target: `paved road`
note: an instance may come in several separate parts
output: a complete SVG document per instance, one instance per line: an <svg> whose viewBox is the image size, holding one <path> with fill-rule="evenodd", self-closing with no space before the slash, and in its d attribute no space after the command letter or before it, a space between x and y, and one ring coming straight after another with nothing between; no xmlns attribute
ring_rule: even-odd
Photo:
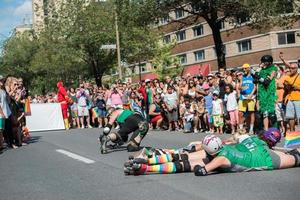
<svg viewBox="0 0 300 200"><path fill-rule="evenodd" d="M206 177L196 177L191 173L166 175L128 176L123 175L123 164L128 156L128 152L120 151L105 155L99 154L97 139L100 129L86 129L82 130L43 132L32 133L32 143L17 150L8 150L0 155L0 200L7 200L63 200L109 200L136 200L141 199L145 200L162 199L182 200L187 199L192 200L235 199L242 200L247 199L296 200L300 200L300 168L272 171L210 175ZM166 147L181 147L191 141L203 138L204 134L190 134L159 132L150 132L144 141L145 146ZM74 157L74 155L65 155L66 151L83 157ZM83 158L89 159L82 161Z"/></svg>

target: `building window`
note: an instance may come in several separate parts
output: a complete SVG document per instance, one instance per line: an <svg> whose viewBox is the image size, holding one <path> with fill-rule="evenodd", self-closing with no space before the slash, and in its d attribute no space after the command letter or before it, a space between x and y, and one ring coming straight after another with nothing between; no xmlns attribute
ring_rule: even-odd
<svg viewBox="0 0 300 200"><path fill-rule="evenodd" d="M171 42L171 36L169 35L167 35L163 37L163 43L167 44Z"/></svg>
<svg viewBox="0 0 300 200"><path fill-rule="evenodd" d="M221 21L219 21L217 25L220 31L221 30L225 29L225 23L222 19Z"/></svg>
<svg viewBox="0 0 300 200"><path fill-rule="evenodd" d="M203 50L198 51L194 52L195 57L195 61L200 61L205 59L205 51Z"/></svg>
<svg viewBox="0 0 300 200"><path fill-rule="evenodd" d="M200 26L197 26L193 28L194 36L195 37L200 36L204 34L203 25L198 25Z"/></svg>
<svg viewBox="0 0 300 200"><path fill-rule="evenodd" d="M278 44L281 45L290 44L294 44L295 42L295 32L287 32L285 33L279 33L278 36Z"/></svg>
<svg viewBox="0 0 300 200"><path fill-rule="evenodd" d="M183 55L179 55L178 57L181 64L186 64L187 62L187 55L185 54L181 54Z"/></svg>
<svg viewBox="0 0 300 200"><path fill-rule="evenodd" d="M180 31L176 33L177 41L182 41L186 39L186 35L185 31Z"/></svg>
<svg viewBox="0 0 300 200"><path fill-rule="evenodd" d="M245 40L243 41L237 42L239 52L243 52L252 50L252 47L251 40Z"/></svg>
<svg viewBox="0 0 300 200"><path fill-rule="evenodd" d="M165 17L161 18L161 24L168 24L166 23L170 22L170 17L168 16L163 16Z"/></svg>
<svg viewBox="0 0 300 200"><path fill-rule="evenodd" d="M184 11L181 9L176 9L175 11L175 15L176 19L183 18L184 16Z"/></svg>

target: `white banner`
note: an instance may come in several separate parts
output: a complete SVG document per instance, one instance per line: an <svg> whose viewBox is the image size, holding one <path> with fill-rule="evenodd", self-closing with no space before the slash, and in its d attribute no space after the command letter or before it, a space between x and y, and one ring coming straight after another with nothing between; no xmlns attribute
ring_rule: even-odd
<svg viewBox="0 0 300 200"><path fill-rule="evenodd" d="M65 129L63 119L60 103L48 103L46 104L30 104L31 108L31 116L26 116L26 124L30 132L36 131L40 131L57 130Z"/></svg>

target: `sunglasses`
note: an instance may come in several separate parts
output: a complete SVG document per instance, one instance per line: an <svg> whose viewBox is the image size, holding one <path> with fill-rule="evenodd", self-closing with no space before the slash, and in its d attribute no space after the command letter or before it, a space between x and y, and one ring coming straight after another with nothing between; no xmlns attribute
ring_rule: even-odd
<svg viewBox="0 0 300 200"><path fill-rule="evenodd" d="M297 67L289 67L289 69L297 69Z"/></svg>

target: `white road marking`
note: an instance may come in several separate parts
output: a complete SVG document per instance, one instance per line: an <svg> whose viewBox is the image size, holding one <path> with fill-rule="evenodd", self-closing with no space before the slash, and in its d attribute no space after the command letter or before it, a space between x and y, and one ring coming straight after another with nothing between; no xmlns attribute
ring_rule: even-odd
<svg viewBox="0 0 300 200"><path fill-rule="evenodd" d="M65 150L59 149L58 149L55 151L63 154L76 160L78 160L87 164L91 164L95 163L95 161L84 157L73 153Z"/></svg>

